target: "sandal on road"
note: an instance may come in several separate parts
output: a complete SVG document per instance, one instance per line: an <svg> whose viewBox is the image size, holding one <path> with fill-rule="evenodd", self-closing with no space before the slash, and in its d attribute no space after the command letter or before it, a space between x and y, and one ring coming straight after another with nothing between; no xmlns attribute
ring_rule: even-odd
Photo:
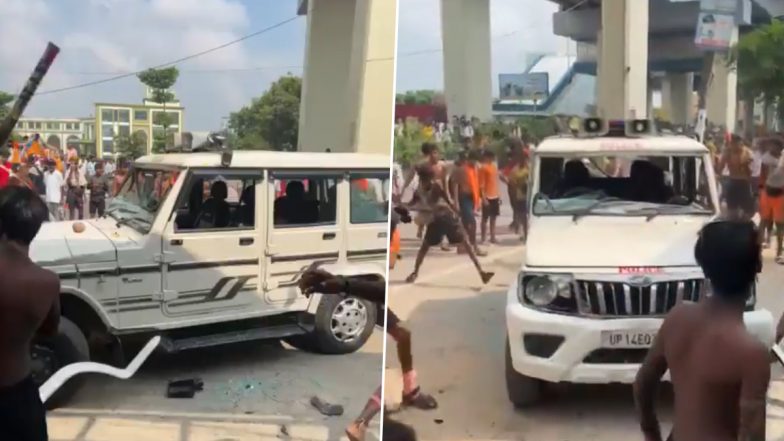
<svg viewBox="0 0 784 441"><path fill-rule="evenodd" d="M415 282L418 276L418 273L414 272L413 272L406 278L405 282L410 284Z"/></svg>
<svg viewBox="0 0 784 441"><path fill-rule="evenodd" d="M488 272L484 271L481 273L481 277L483 284L487 284L492 278L495 274L494 272Z"/></svg>
<svg viewBox="0 0 784 441"><path fill-rule="evenodd" d="M414 407L421 410L432 410L437 408L438 404L436 400L433 396L421 392L421 388L418 387L411 392L407 394L404 393L402 399L402 404L407 407Z"/></svg>

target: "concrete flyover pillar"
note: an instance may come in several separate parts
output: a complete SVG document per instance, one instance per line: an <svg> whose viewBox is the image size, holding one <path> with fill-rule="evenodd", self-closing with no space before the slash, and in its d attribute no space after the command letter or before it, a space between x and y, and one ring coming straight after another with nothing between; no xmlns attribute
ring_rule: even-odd
<svg viewBox="0 0 784 441"><path fill-rule="evenodd" d="M597 106L601 117L608 119L646 118L648 114L648 46L649 0L603 0L601 7L601 29L598 36L597 99Z"/></svg>
<svg viewBox="0 0 784 441"><path fill-rule="evenodd" d="M706 106L707 118L709 122L723 126L730 131L735 131L737 127L737 75L734 69L728 66L726 58L722 54L717 54L714 59L712 70L712 77L708 86L706 97ZM738 32L736 28L732 38L731 45L736 43L738 36Z"/></svg>
<svg viewBox="0 0 784 441"><path fill-rule="evenodd" d="M307 0L307 37L299 127L299 150L317 152L357 152L390 154L394 109L394 64L396 33L396 0Z"/></svg>
<svg viewBox="0 0 784 441"><path fill-rule="evenodd" d="M392 147L395 95L395 64L397 33L397 0L357 0L353 54L349 82L349 124L351 132L351 144L355 146L354 150L369 153L381 153L389 155Z"/></svg>
<svg viewBox="0 0 784 441"><path fill-rule="evenodd" d="M490 15L490 0L441 0L442 37L444 64L444 85L447 110L450 118L454 115L472 117L476 117L482 120L492 119L492 81Z"/></svg>
<svg viewBox="0 0 784 441"><path fill-rule="evenodd" d="M691 124L694 120L695 116L693 113L693 95L694 77L693 73L681 73L677 74L668 74L662 80L662 88L661 92L662 102L662 109L671 123L679 125Z"/></svg>

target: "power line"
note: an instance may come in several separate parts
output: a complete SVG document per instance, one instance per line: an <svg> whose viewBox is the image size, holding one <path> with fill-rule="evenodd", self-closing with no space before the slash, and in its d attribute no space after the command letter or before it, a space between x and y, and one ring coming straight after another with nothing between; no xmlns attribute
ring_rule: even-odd
<svg viewBox="0 0 784 441"><path fill-rule="evenodd" d="M65 87L39 92L35 95L45 95L63 92L107 83L135 76L149 69L157 69L172 66L225 48L281 27L300 18L299 14L262 29L223 44L171 61L137 71L119 72L77 72L72 74L81 75L112 75L110 77ZM263 66L247 68L209 69L183 71L183 73L235 73L285 69L304 69L303 65L291 66ZM391 57L383 57L366 59L365 62L389 61L401 58L443 52L443 48L433 48L399 53ZM501 39L540 27L541 24L534 26L528 26L524 29L520 29L492 37L491 41ZM587 3L590 0L582 0L560 12L569 12Z"/></svg>
<svg viewBox="0 0 784 441"><path fill-rule="evenodd" d="M283 65L279 66L262 66L243 68L208 69L197 69L179 70L180 73L231 73L235 72L239 73L246 72L255 72L269 70L300 69L305 67L301 65ZM66 71L65 73L72 75L96 76L107 75L122 75L135 74L134 72L128 71L75 71L77 72Z"/></svg>
<svg viewBox="0 0 784 441"><path fill-rule="evenodd" d="M299 14L295 16L272 25L260 30L223 44L168 62L148 68L149 69L157 69L172 66L219 50L281 27L300 18ZM138 71L130 72L103 79L75 85L66 87L38 92L37 95L44 95L56 93L93 86L118 80L138 75L148 69L144 69Z"/></svg>

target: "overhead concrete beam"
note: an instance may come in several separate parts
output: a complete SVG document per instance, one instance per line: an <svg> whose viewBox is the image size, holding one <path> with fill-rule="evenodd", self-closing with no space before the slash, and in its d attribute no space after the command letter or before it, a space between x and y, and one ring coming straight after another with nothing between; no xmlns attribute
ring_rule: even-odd
<svg viewBox="0 0 784 441"><path fill-rule="evenodd" d="M694 38L690 35L671 35L669 36L659 36L654 38L650 38L648 44L648 54L649 62L656 62L670 60L675 60L700 58L704 55L693 43ZM577 62L597 62L597 44L590 42L580 42L577 46Z"/></svg>
<svg viewBox="0 0 784 441"><path fill-rule="evenodd" d="M699 2L669 3L670 2L651 1L649 5L649 31L650 35L694 32L699 10ZM570 38L577 41L595 42L601 25L601 12L599 8L579 9L566 12L556 12L553 16L553 31L556 35Z"/></svg>

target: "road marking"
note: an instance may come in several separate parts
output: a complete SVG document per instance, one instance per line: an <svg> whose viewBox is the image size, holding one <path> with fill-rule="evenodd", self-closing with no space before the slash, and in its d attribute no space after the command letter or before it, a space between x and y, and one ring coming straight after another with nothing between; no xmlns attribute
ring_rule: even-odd
<svg viewBox="0 0 784 441"><path fill-rule="evenodd" d="M467 255L465 255L465 262L461 264L455 264L444 270L433 272L417 278L417 281L412 284L406 284L394 286L389 289L390 293L395 292L401 289L406 289L416 285L420 282L430 282L450 274L463 270L467 267L472 268L474 267L473 263L469 260ZM514 248L480 258L480 263L486 263L489 261L499 260L505 257L513 255L522 251L523 247L514 247Z"/></svg>

